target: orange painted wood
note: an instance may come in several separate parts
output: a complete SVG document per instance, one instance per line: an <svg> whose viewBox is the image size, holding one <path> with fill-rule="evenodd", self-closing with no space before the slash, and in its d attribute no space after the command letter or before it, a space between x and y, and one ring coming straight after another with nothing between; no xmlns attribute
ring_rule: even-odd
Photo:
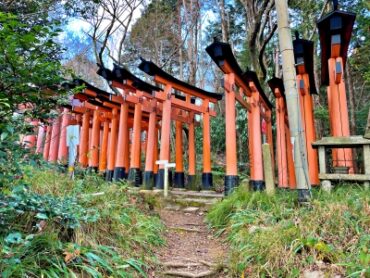
<svg viewBox="0 0 370 278"><path fill-rule="evenodd" d="M316 141L316 134L314 118L313 107L313 100L311 94L308 93L302 96L303 101L304 113L304 120L306 141L307 157L308 162L309 172L310 181L312 185L320 185L319 174L318 157L317 150L312 148L312 143ZM308 92L310 91L309 84L309 74L303 74L302 77L304 81L305 85L307 85L306 90Z"/></svg>
<svg viewBox="0 0 370 278"><path fill-rule="evenodd" d="M153 173L156 174L158 173L158 169L159 167L156 163L156 162L158 159L158 129L156 126L155 131L154 138L153 155Z"/></svg>
<svg viewBox="0 0 370 278"><path fill-rule="evenodd" d="M171 117L171 96L172 86L170 85L166 85L164 92L165 93L167 97L163 104L162 118L161 133L160 154L160 160L170 160L169 154L170 152L170 139ZM159 169L164 169L164 165L160 165Z"/></svg>
<svg viewBox="0 0 370 278"><path fill-rule="evenodd" d="M99 165L99 152L100 132L100 131L99 111L95 110L93 114L93 123L91 135L91 141L89 153L89 167L98 167Z"/></svg>
<svg viewBox="0 0 370 278"><path fill-rule="evenodd" d="M116 150L117 146L118 128L118 117L119 117L118 113L118 109L114 108L113 110L112 108L112 116L111 127L110 136L108 146L108 163L107 168L109 171L113 171L115 167Z"/></svg>
<svg viewBox="0 0 370 278"><path fill-rule="evenodd" d="M178 121L177 120L175 124L176 126L175 142L176 148L175 150L176 172L184 172L183 165L183 126L181 122Z"/></svg>
<svg viewBox="0 0 370 278"><path fill-rule="evenodd" d="M271 161L273 162L275 161L274 150L274 143L272 127L272 113L270 109L269 109L265 112L266 114L266 120L265 118L266 124L266 131L267 143L269 144L271 156ZM275 180L275 165L276 164L272 163L272 171L274 182Z"/></svg>
<svg viewBox="0 0 370 278"><path fill-rule="evenodd" d="M342 73L343 71L343 65L342 58L340 57L338 58L330 58L328 62L329 68L329 78L328 101L330 98L330 103L328 103L332 114L330 119L330 123L332 127L332 136L338 137L339 136L350 136L349 121L347 101L345 87L343 77L339 83L340 84L336 83L335 68L336 70L336 62L339 62L342 66ZM337 160L333 162L334 166L344 166L349 167L349 173L354 173L353 164L353 158L351 149L345 148L347 149L337 149L333 150L333 157Z"/></svg>
<svg viewBox="0 0 370 278"><path fill-rule="evenodd" d="M87 111L83 114L82 121L81 134L80 138L79 151L79 162L82 167L87 167L88 163L88 157L89 139L89 135L90 117L90 113L91 112Z"/></svg>
<svg viewBox="0 0 370 278"><path fill-rule="evenodd" d="M192 114L193 121L189 124L188 128L189 130L188 147L189 163L189 167L188 171L189 175L196 175L196 160L195 141L195 130L194 119L194 115Z"/></svg>
<svg viewBox="0 0 370 278"><path fill-rule="evenodd" d="M155 163L154 161L155 157L154 157L156 152L157 152L156 148L156 144L155 141L157 141L156 136L157 113L156 112L156 100L152 100L152 106L153 110L150 114L148 131L147 132L147 139L146 154L145 167L145 171L149 172L153 172L153 167Z"/></svg>
<svg viewBox="0 0 370 278"><path fill-rule="evenodd" d="M107 120L105 120L103 124L103 132L102 136L100 152L99 157L99 171L101 172L105 172L107 168L107 155L108 147L109 129L109 121Z"/></svg>
<svg viewBox="0 0 370 278"><path fill-rule="evenodd" d="M280 96L276 100L276 147L277 157L278 179L278 186L284 188L288 187L289 184L288 179L288 174L287 151L286 141L285 126L285 117L286 109L284 99L279 92ZM278 91L280 89L274 89Z"/></svg>
<svg viewBox="0 0 370 278"><path fill-rule="evenodd" d="M235 75L232 73L225 75L225 82L230 84L229 88L224 88L226 89L225 96L225 113L226 143L226 176L235 176L238 174L237 163L237 156L236 133L236 122L235 102L236 104L235 97L235 93L233 89L235 82Z"/></svg>
<svg viewBox="0 0 370 278"><path fill-rule="evenodd" d="M130 168L140 168L141 152L141 132L142 108L141 103L139 103L135 105L134 121L133 128L133 133L131 151L131 155Z"/></svg>
<svg viewBox="0 0 370 278"><path fill-rule="evenodd" d="M43 156L44 160L48 160L50 148L51 134L52 127L51 127L49 123L46 128L46 134L44 143Z"/></svg>
<svg viewBox="0 0 370 278"><path fill-rule="evenodd" d="M59 141L60 131L60 117L58 117L53 120L51 136L50 141L50 148L48 161L51 162L57 162L58 156Z"/></svg>
<svg viewBox="0 0 370 278"><path fill-rule="evenodd" d="M128 132L128 116L129 106L127 102L121 103L120 110L119 128L118 135L117 149L115 167L120 167L124 168L124 162L126 154L125 153L126 149L126 145L128 144L127 136ZM126 171L128 170L127 168Z"/></svg>
<svg viewBox="0 0 370 278"><path fill-rule="evenodd" d="M203 173L211 173L211 145L210 126L210 117L209 113L204 113L203 116ZM209 100L204 100L205 103Z"/></svg>
<svg viewBox="0 0 370 278"><path fill-rule="evenodd" d="M174 89L182 92L186 94L191 95L197 97L201 99L209 99L207 100L213 103L217 103L217 99L211 97L205 96L201 94L187 88L179 84L174 83L159 76L155 76L154 78L155 82L157 82L166 86L169 85Z"/></svg>
<svg viewBox="0 0 370 278"><path fill-rule="evenodd" d="M46 127L40 123L38 129L37 141L36 146L36 154L40 154L43 153L46 130Z"/></svg>
<svg viewBox="0 0 370 278"><path fill-rule="evenodd" d="M251 112L251 118L249 122L252 126L251 130L252 132L251 137L253 138L252 142L252 158L250 159L250 163L253 164L253 174L250 175L253 176L253 180L257 180L261 181L264 180L263 171L262 148L261 125L260 99L259 92L253 92L251 98L252 103Z"/></svg>
<svg viewBox="0 0 370 278"><path fill-rule="evenodd" d="M59 142L58 157L58 161L65 163L67 162L68 155L67 142L67 126L69 125L70 119L70 113L69 109L65 108L63 109L63 113L61 121L61 126Z"/></svg>

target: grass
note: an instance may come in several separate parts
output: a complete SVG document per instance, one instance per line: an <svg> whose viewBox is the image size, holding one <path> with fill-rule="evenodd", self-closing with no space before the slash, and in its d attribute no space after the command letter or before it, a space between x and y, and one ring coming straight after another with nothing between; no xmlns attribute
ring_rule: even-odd
<svg viewBox="0 0 370 278"><path fill-rule="evenodd" d="M234 275L249 277L301 277L304 271L318 270L328 277L339 275L350 277L370 277L370 255L369 251L370 241L370 219L369 192L358 186L346 185L338 188L330 194L316 190L310 206L299 206L296 202L296 192L280 191L272 198L261 192L252 193L241 187L229 197L215 205L207 215L208 222L219 234L226 234L226 240L230 245L231 252L230 259L231 270Z"/></svg>
<svg viewBox="0 0 370 278"><path fill-rule="evenodd" d="M30 168L29 175L24 176L24 182L28 189L21 194L14 195L12 192L0 197L0 216L5 215L6 225L0 229L0 272L2 277L146 277L146 270L154 259L153 250L164 243L161 237L163 227L158 216L153 213L139 195L129 192L127 185L123 183L113 184L104 182L100 177L93 175L87 175L74 181L70 180L67 176L53 170L45 171L40 171ZM5 209L12 206L13 210Z"/></svg>

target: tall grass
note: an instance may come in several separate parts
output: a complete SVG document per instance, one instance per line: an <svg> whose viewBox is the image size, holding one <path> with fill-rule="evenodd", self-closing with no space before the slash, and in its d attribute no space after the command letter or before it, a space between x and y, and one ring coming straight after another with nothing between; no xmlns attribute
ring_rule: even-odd
<svg viewBox="0 0 370 278"><path fill-rule="evenodd" d="M370 277L370 255L369 251L370 241L370 219L369 192L359 187L349 185L338 188L331 194L315 190L312 205L301 207L297 205L295 193L287 191L280 191L273 198L259 192L253 193L241 188L211 209L207 216L209 224L216 229L219 234L226 233L231 249L230 264L235 275L245 275L245 277L301 277L304 271L319 270L329 277L336 275L346 275L350 277Z"/></svg>
<svg viewBox="0 0 370 278"><path fill-rule="evenodd" d="M145 277L146 268L154 258L153 253L154 248L164 243L161 237L163 227L159 218L148 209L148 205L139 196L128 192L128 186L123 183L113 184L107 183L95 175L87 175L74 181L70 180L66 175L60 174L53 170L45 171L40 171L30 168L29 175L24 176L24 183L28 185L28 189L23 193L14 197L10 194L3 196L3 207L0 197L0 215L6 213L6 226L0 229L0 277ZM11 201L15 209L5 211L5 205L9 205Z"/></svg>

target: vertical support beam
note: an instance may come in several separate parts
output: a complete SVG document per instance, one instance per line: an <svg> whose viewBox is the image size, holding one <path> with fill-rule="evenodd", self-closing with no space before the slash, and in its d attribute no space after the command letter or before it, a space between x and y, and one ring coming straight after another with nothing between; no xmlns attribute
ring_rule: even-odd
<svg viewBox="0 0 370 278"><path fill-rule="evenodd" d="M159 166L156 162L158 159L158 128L156 125L155 130L154 140L153 155L153 185L154 187L157 183L157 179L158 175Z"/></svg>
<svg viewBox="0 0 370 278"><path fill-rule="evenodd" d="M48 160L50 148L51 134L52 128L49 123L46 128L46 134L44 143L43 156L44 160Z"/></svg>
<svg viewBox="0 0 370 278"><path fill-rule="evenodd" d="M108 149L108 162L106 176L106 180L108 181L112 181L115 166L115 162L117 143L118 123L118 109L113 107L112 112L112 117L110 135Z"/></svg>
<svg viewBox="0 0 370 278"><path fill-rule="evenodd" d="M37 138L36 137L36 132L38 124L38 120L28 120L29 124L34 127L32 133L32 134L27 135L23 137L22 144L25 148L30 149L35 147L36 145Z"/></svg>
<svg viewBox="0 0 370 278"><path fill-rule="evenodd" d="M93 116L92 127L91 137L89 155L88 162L90 170L96 172L98 171L99 161L99 153L100 133L100 127L99 112L98 110L94 110Z"/></svg>
<svg viewBox="0 0 370 278"><path fill-rule="evenodd" d="M271 158L272 164L271 163L272 169L272 178L275 184L275 167L274 163L275 159L274 154L274 147L273 142L274 142L273 138L272 123L272 111L269 109L267 109L265 113L267 118L266 121L266 132L267 142L269 145Z"/></svg>
<svg viewBox="0 0 370 278"><path fill-rule="evenodd" d="M67 146L67 128L69 124L70 116L70 112L68 108L64 108L61 123L60 135L59 142L58 157L58 161L62 163L62 164L66 164L67 162L68 153Z"/></svg>
<svg viewBox="0 0 370 278"><path fill-rule="evenodd" d="M195 189L197 185L196 184L196 162L195 141L195 128L194 121L195 121L193 112L190 112L190 114L191 122L189 123L188 146L188 153L189 157L188 161L189 165L188 172L188 181L187 188L190 189Z"/></svg>
<svg viewBox="0 0 370 278"><path fill-rule="evenodd" d="M151 103L152 109L149 116L149 122L147 136L146 154L145 167L143 182L145 189L152 189L154 185L154 180L153 167L155 163L155 159L154 158L157 151L156 142L157 141L156 136L157 113L156 108L156 101L154 98Z"/></svg>
<svg viewBox="0 0 370 278"><path fill-rule="evenodd" d="M89 136L90 114L90 113L91 112L87 111L83 114L82 121L81 134L79 146L79 162L82 167L86 168L88 164L88 156Z"/></svg>
<svg viewBox="0 0 370 278"><path fill-rule="evenodd" d="M225 195L229 195L239 183L238 171L237 166L237 153L236 132L236 128L235 95L235 77L234 73L230 73L225 75L225 92L226 90L225 99L225 118L226 150L226 173L224 181L224 189Z"/></svg>
<svg viewBox="0 0 370 278"><path fill-rule="evenodd" d="M175 151L176 165L174 180L174 187L179 188L184 188L185 183L184 179L183 158L183 127L182 122L176 120L175 125L176 130L175 139L175 143L176 147Z"/></svg>
<svg viewBox="0 0 370 278"><path fill-rule="evenodd" d="M331 127L332 135L336 137L345 136L350 136L347 101L344 81L342 76L339 83L336 82L336 73L337 63L338 63L343 73L343 65L342 58L338 58L329 58L328 62L329 72L329 78L328 99L331 113L330 122ZM349 167L349 173L354 173L353 164L352 150L348 148L343 149L337 149L333 150L333 161L334 167Z"/></svg>
<svg viewBox="0 0 370 278"><path fill-rule="evenodd" d="M60 129L60 118L59 116L53 120L52 128L50 144L49 158L48 161L53 163L57 162L58 156L59 141Z"/></svg>
<svg viewBox="0 0 370 278"><path fill-rule="evenodd" d="M287 152L286 138L285 129L285 113L286 113L284 100L281 96L276 99L277 108L276 109L277 112L276 117L276 138L277 142L276 143L277 160L278 174L278 187L283 188L288 188L288 175Z"/></svg>
<svg viewBox="0 0 370 278"><path fill-rule="evenodd" d="M140 179L141 173L140 169L141 151L141 131L142 109L142 105L140 101L139 103L135 104L134 116L133 131L133 136L131 150L131 156L130 167L128 176L128 180L132 182L134 182L135 186L139 186L140 185L141 177Z"/></svg>
<svg viewBox="0 0 370 278"><path fill-rule="evenodd" d="M161 132L160 155L160 160L165 160L169 161L170 145L170 139L171 117L171 95L172 85L166 85L164 92L167 98L163 103L162 120ZM164 165L160 165L158 175L156 187L159 189L164 189Z"/></svg>
<svg viewBox="0 0 370 278"><path fill-rule="evenodd" d="M316 133L314 120L313 105L312 95L308 93L310 92L309 83L309 76L307 73L302 76L305 86L305 90L307 93L302 96L304 113L301 113L305 116L304 120L306 141L307 150L307 154L309 173L310 181L312 186L318 186L320 183L318 175L318 161L317 150L312 147L312 143L316 140Z"/></svg>
<svg viewBox="0 0 370 278"><path fill-rule="evenodd" d="M287 149L287 153L288 173L289 179L288 181L290 190L291 189L296 189L296 178L295 173L294 156L293 145L291 141L291 135L289 126L286 123L285 125L286 143Z"/></svg>
<svg viewBox="0 0 370 278"><path fill-rule="evenodd" d="M119 127L118 136L117 149L115 165L113 177L113 179L117 181L125 178L127 169L125 169L124 160L125 160L126 152L125 154L126 149L126 145L128 144L127 136L128 132L128 112L129 106L127 102L123 102L125 103L121 104L120 111Z"/></svg>
<svg viewBox="0 0 370 278"><path fill-rule="evenodd" d="M43 124L39 123L37 139L36 148L36 154L44 153L43 152L44 146L44 142L45 138L46 128Z"/></svg>
<svg viewBox="0 0 370 278"><path fill-rule="evenodd" d="M253 173L251 173L251 177L250 183L253 190L257 191L264 190L265 186L263 171L262 145L261 129L260 102L260 97L259 93L255 91L256 92L252 92L251 101L252 99L251 112L252 117L250 121L252 134L249 135L253 138L253 143L251 147L253 148L253 159L250 159L251 164L253 164Z"/></svg>
<svg viewBox="0 0 370 278"><path fill-rule="evenodd" d="M108 119L105 119L103 125L103 131L102 140L99 157L99 172L104 173L106 172L107 166L107 154L108 146L109 128L109 123Z"/></svg>
<svg viewBox="0 0 370 278"><path fill-rule="evenodd" d="M203 163L202 184L202 189L207 190L211 189L213 186L213 179L211 169L211 147L210 126L209 104L209 99L204 99L202 104L206 107L207 111L207 112L203 113Z"/></svg>

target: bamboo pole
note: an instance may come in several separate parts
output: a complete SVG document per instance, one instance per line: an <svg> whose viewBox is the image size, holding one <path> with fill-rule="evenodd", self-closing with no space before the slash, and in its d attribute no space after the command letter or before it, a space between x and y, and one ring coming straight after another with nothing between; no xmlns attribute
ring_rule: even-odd
<svg viewBox="0 0 370 278"><path fill-rule="evenodd" d="M275 0L278 23L278 30L280 51L282 58L282 62L284 86L286 91L286 97L289 121L291 132L291 141L293 145L294 158L294 162L296 178L298 194L298 199L300 202L304 202L310 199L310 183L308 169L307 158L304 146L305 146L305 141L303 135L299 100L296 85L296 76L295 69L293 48L291 30L289 25L287 0Z"/></svg>

